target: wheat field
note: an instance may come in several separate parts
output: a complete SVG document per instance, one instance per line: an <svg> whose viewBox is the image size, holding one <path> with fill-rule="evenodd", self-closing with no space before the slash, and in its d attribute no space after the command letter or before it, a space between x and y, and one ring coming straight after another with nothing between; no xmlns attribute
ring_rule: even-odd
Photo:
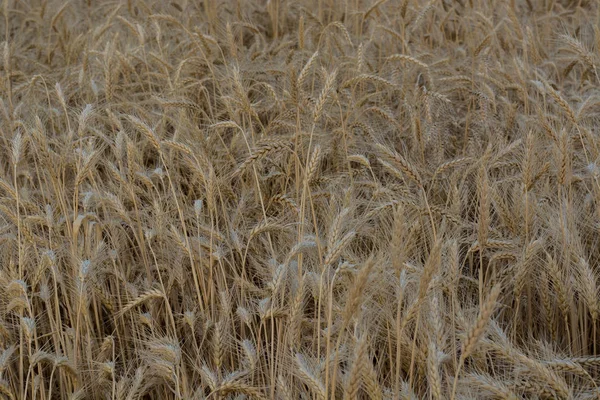
<svg viewBox="0 0 600 400"><path fill-rule="evenodd" d="M600 2L593 0L172 0L2 0L0 24L0 395L8 399L236 399L600 399L600 282Z"/></svg>

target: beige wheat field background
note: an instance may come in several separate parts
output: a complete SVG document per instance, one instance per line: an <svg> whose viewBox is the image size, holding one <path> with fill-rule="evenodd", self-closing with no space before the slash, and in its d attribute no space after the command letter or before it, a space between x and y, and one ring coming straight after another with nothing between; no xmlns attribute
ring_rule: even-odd
<svg viewBox="0 0 600 400"><path fill-rule="evenodd" d="M0 395L8 399L236 399L600 399L600 4L594 0L172 0L3 0L0 14Z"/></svg>

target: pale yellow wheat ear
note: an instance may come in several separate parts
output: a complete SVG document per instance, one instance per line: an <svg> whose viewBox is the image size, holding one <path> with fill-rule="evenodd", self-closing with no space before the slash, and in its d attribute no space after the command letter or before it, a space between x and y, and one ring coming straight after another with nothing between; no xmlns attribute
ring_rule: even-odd
<svg viewBox="0 0 600 400"><path fill-rule="evenodd" d="M331 247L325 256L323 263L327 266L331 265L335 261L339 258L341 254L344 249L352 240L357 233L354 231L350 231L340 238L334 242L333 242Z"/></svg>
<svg viewBox="0 0 600 400"><path fill-rule="evenodd" d="M314 67L318 59L319 53L317 50L308 60L307 62L300 72L297 79L297 86L302 89L308 77L310 72Z"/></svg>
<svg viewBox="0 0 600 400"><path fill-rule="evenodd" d="M516 394L512 392L510 387L503 382L492 377L483 374L479 374L473 373L464 378L464 383L467 384L474 385L479 388L483 391L490 394L502 399L512 400L516 400L519 398Z"/></svg>
<svg viewBox="0 0 600 400"><path fill-rule="evenodd" d="M305 357L298 353L295 358L296 364L298 369L298 373L303 382L308 386L313 394L319 399L326 399L326 390L324 385L320 378L316 375L313 367L309 365L309 364Z"/></svg>
<svg viewBox="0 0 600 400"><path fill-rule="evenodd" d="M271 154L282 151L287 148L287 144L285 141L277 140L267 140L253 149L251 155L244 160L233 173L232 176L237 176L242 174L258 161L266 157Z"/></svg>
<svg viewBox="0 0 600 400"><path fill-rule="evenodd" d="M364 291L367 286L372 272L376 265L376 261L373 259L368 259L365 263L357 275L353 284L348 293L348 298L343 313L343 318L346 324L354 316L362 301L364 295Z"/></svg>
<svg viewBox="0 0 600 400"><path fill-rule="evenodd" d="M4 380L0 380L0 393L1 393L5 396L10 399L15 399L15 396L10 388L10 387L8 382Z"/></svg>
<svg viewBox="0 0 600 400"><path fill-rule="evenodd" d="M330 95L330 94L333 89L337 75L338 71L336 69L330 73L326 74L326 76L324 84L320 94L316 101L314 108L313 116L313 120L316 121L321 117L324 109L325 104Z"/></svg>
<svg viewBox="0 0 600 400"><path fill-rule="evenodd" d="M431 393L433 398L437 400L442 398L442 386L441 377L439 372L440 358L439 350L434 342L430 342L428 349L427 368L427 373L429 385L431 389Z"/></svg>
<svg viewBox="0 0 600 400"><path fill-rule="evenodd" d="M456 392L456 388L461 369L466 359L474 350L479 341L484 334L490 319L497 306L496 302L501 292L502 288L501 284L499 283L493 287L485 300L485 302L481 304L479 314L474 324L470 327L464 340L462 341L461 348L460 358L456 372L452 392L452 397L453 399Z"/></svg>
<svg viewBox="0 0 600 400"><path fill-rule="evenodd" d="M162 291L158 289L150 289L129 302L121 309L120 314L124 314L139 305L151 299L155 299L164 298L164 295Z"/></svg>
<svg viewBox="0 0 600 400"><path fill-rule="evenodd" d="M344 384L344 399L355 399L358 393L362 379L361 375L364 366L365 358L367 357L368 349L368 343L366 334L359 339L355 341L355 348L350 370Z"/></svg>
<svg viewBox="0 0 600 400"><path fill-rule="evenodd" d="M377 143L376 146L379 152L386 156L392 163L386 161L381 159L379 161L389 170L399 177L403 174L415 182L422 187L422 183L420 175L416 168L401 155L394 150L389 148L381 143Z"/></svg>
<svg viewBox="0 0 600 400"><path fill-rule="evenodd" d="M310 182L315 175L319 166L319 162L321 161L321 147L317 144L313 149L313 153L312 153L308 164L306 168L306 180Z"/></svg>

